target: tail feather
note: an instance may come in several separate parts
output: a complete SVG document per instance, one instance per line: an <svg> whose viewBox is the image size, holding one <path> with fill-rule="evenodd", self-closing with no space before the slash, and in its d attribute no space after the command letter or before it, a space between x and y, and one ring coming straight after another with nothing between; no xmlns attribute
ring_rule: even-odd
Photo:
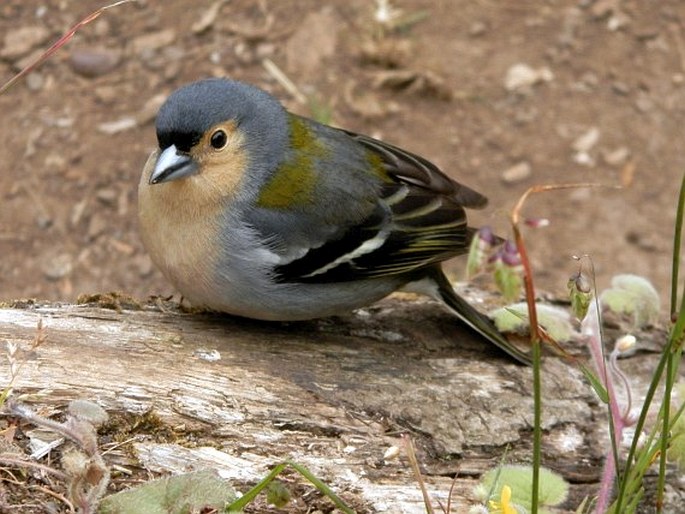
<svg viewBox="0 0 685 514"><path fill-rule="evenodd" d="M441 269L437 269L435 274L431 278L436 282L437 288L437 292L440 298L454 313L464 323L515 359L524 364L531 365L531 358L529 354L519 349L502 335L491 320L472 306L457 294L447 278L445 276Z"/></svg>

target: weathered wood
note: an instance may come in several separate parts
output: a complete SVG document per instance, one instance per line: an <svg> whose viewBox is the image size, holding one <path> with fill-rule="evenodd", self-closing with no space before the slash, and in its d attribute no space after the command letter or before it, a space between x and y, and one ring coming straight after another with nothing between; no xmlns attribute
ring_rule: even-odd
<svg viewBox="0 0 685 514"><path fill-rule="evenodd" d="M363 500L369 512L424 513L420 492L404 457L384 462L385 449L400 444L399 433L413 434L431 495L445 502L453 475L457 475L454 512L463 512L472 500L472 488L481 473L497 464L508 444L507 461L529 461L532 417L531 372L471 335L434 303L391 299L347 316L303 323L263 323L224 316L190 314L153 308L117 311L90 306L52 305L0 309L0 338L26 345L34 336L38 319L43 319L49 341L28 356L15 388L34 404L62 406L69 400L79 398L95 401L111 413L155 411L164 422L196 437L195 447L183 442L135 442L140 463L156 472L215 467L233 481L253 481L263 476L270 465L288 457L306 465L335 489ZM555 358L547 358L544 367L545 464L573 481L575 500L593 491L606 445L606 416L580 372ZM649 371L654 355L629 360Z"/></svg>

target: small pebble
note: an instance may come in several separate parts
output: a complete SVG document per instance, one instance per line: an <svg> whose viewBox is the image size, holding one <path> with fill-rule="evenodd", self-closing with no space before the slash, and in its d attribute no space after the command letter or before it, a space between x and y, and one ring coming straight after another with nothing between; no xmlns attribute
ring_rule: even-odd
<svg viewBox="0 0 685 514"><path fill-rule="evenodd" d="M505 78L504 85L505 89L509 91L517 91L524 90L540 82L548 82L553 80L554 76L551 70L546 67L535 69L524 63L518 63L511 66L508 70Z"/></svg>
<svg viewBox="0 0 685 514"><path fill-rule="evenodd" d="M101 76L113 70L120 63L120 53L106 49L77 49L72 52L69 61L72 70L79 75L90 78Z"/></svg>
<svg viewBox="0 0 685 514"><path fill-rule="evenodd" d="M71 255L67 253L63 253L55 256L51 256L44 260L42 267L42 271L47 279L55 281L60 279L70 274L73 269L73 259Z"/></svg>
<svg viewBox="0 0 685 514"><path fill-rule="evenodd" d="M53 225L54 219L45 213L38 213L35 217L36 224L40 229L44 230L49 228Z"/></svg>
<svg viewBox="0 0 685 514"><path fill-rule="evenodd" d="M648 94L644 92L640 92L635 102L637 109L641 112L648 112L652 110L654 106L654 102Z"/></svg>
<svg viewBox="0 0 685 514"><path fill-rule="evenodd" d="M134 268L137 269L138 273L141 278L145 278L151 275L153 271L153 265L151 260L147 254L141 254L134 257L132 263Z"/></svg>
<svg viewBox="0 0 685 514"><path fill-rule="evenodd" d="M504 171L501 176L503 181L510 184L520 182L530 177L532 173L532 169L530 164L526 161L522 161L512 166Z"/></svg>
<svg viewBox="0 0 685 514"><path fill-rule="evenodd" d="M611 85L612 90L617 94L624 96L628 95L630 92L630 88L625 82L619 81L614 81Z"/></svg>
<svg viewBox="0 0 685 514"><path fill-rule="evenodd" d="M627 26L631 22L631 18L627 15L619 11L614 14L608 19L607 24L607 28L611 31L616 31L621 29Z"/></svg>
<svg viewBox="0 0 685 514"><path fill-rule="evenodd" d="M222 6L226 0L219 0L208 8L204 9L202 15L191 27L191 31L196 34L200 34L212 28L216 20Z"/></svg>
<svg viewBox="0 0 685 514"><path fill-rule="evenodd" d="M30 72L26 77L26 82L27 88L31 91L39 91L44 88L45 81L44 77L41 73L37 72Z"/></svg>
<svg viewBox="0 0 685 514"><path fill-rule="evenodd" d="M486 33L487 29L487 25L481 21L474 21L469 28L469 35L472 37L477 37L481 36Z"/></svg>
<svg viewBox="0 0 685 514"><path fill-rule="evenodd" d="M44 162L44 168L48 170L52 173L57 173L62 174L67 170L68 166L68 162L66 158L60 153L50 153L45 157Z"/></svg>
<svg viewBox="0 0 685 514"><path fill-rule="evenodd" d="M97 100L102 103L106 105L110 105L116 102L119 96L119 92L115 87L108 85L105 85L94 88L94 94Z"/></svg>
<svg viewBox="0 0 685 514"><path fill-rule="evenodd" d="M400 448L395 445L393 445L388 447L384 453L383 458L384 461L387 461L395 459L399 456L400 452Z"/></svg>
<svg viewBox="0 0 685 514"><path fill-rule="evenodd" d="M201 348L193 351L193 356L200 359L205 361L212 362L218 361L222 358L220 352L215 349L210 350Z"/></svg>
<svg viewBox="0 0 685 514"><path fill-rule="evenodd" d="M98 130L104 134L111 135L126 131L136 127L138 123L134 117L126 117L121 119L110 122L106 122L102 123L97 126Z"/></svg>
<svg viewBox="0 0 685 514"><path fill-rule="evenodd" d="M114 205L118 197L118 194L116 190L111 188L102 188L97 191L96 196L98 200L102 203L106 205Z"/></svg>
<svg viewBox="0 0 685 514"><path fill-rule="evenodd" d="M596 127L592 127L589 129L575 140L572 145L573 150L577 152L588 152L595 146L598 141L600 137L600 130Z"/></svg>
<svg viewBox="0 0 685 514"><path fill-rule="evenodd" d="M0 57L11 60L24 56L36 47L46 42L50 35L50 31L45 26L26 26L8 31L5 35L4 40L4 46L0 52Z"/></svg>
<svg viewBox="0 0 685 514"><path fill-rule="evenodd" d="M79 223L85 211L87 204L87 200L83 199L76 203L72 208L70 216L70 223L72 227L76 227Z"/></svg>
<svg viewBox="0 0 685 514"><path fill-rule="evenodd" d="M608 164L612 166L619 166L625 163L630 154L630 150L624 146L611 151L607 151L602 154L603 160Z"/></svg>
<svg viewBox="0 0 685 514"><path fill-rule="evenodd" d="M92 241L105 232L109 224L107 219L98 213L96 213L91 217L87 231L88 239Z"/></svg>
<svg viewBox="0 0 685 514"><path fill-rule="evenodd" d="M589 153L585 152L576 152L573 157L573 162L580 165L588 167L595 167L595 160Z"/></svg>
<svg viewBox="0 0 685 514"><path fill-rule="evenodd" d="M147 53L171 45L176 39L176 32L171 29L163 30L144 34L133 39L131 43L131 47L134 53Z"/></svg>

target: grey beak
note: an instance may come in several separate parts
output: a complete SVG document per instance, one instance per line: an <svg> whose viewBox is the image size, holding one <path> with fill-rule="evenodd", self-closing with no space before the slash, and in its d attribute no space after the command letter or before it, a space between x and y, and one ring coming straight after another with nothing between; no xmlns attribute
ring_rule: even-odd
<svg viewBox="0 0 685 514"><path fill-rule="evenodd" d="M151 185L180 179L197 173L198 169L197 163L187 154L179 153L174 144L162 151L158 158L153 171L150 176L149 181Z"/></svg>

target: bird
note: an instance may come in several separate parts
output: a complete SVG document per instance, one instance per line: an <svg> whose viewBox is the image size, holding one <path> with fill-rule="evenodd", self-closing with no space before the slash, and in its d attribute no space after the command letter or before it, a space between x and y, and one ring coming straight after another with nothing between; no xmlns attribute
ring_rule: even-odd
<svg viewBox="0 0 685 514"><path fill-rule="evenodd" d="M529 363L529 356L499 332L493 322L456 293L440 264L447 259L466 253L476 230L468 226L465 208L484 208L488 198L450 178L426 158L366 135L326 125L288 111L275 96L253 85L229 78L206 78L184 85L168 96L157 113L155 125L158 147L146 161L138 189L138 210L141 239L153 263L192 306L258 320L290 321L329 317L365 307L398 290L416 291L442 302L462 322L521 363Z"/></svg>

